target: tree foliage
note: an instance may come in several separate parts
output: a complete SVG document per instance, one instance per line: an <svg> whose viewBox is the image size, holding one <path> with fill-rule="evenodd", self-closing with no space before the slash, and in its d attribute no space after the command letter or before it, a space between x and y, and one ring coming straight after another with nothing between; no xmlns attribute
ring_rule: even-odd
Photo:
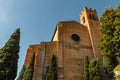
<svg viewBox="0 0 120 80"><path fill-rule="evenodd" d="M104 11L100 19L101 25L101 38L100 42L99 47L101 50L101 52L103 56L103 65L105 69L105 70L111 77L113 69L117 64L117 62L115 58L115 54L118 53L120 54L120 4L115 8L109 8Z"/></svg>
<svg viewBox="0 0 120 80"><path fill-rule="evenodd" d="M114 77L118 80L120 80L120 74L119 76L120 70L120 65L118 65L114 68L113 73L114 73Z"/></svg>
<svg viewBox="0 0 120 80"><path fill-rule="evenodd" d="M115 30L115 25L113 23L115 19L114 20L115 15L115 11L111 8L109 9L104 11L100 19L101 25L102 23L101 28L101 35L102 33L101 41L99 46L101 49L101 54L102 52L103 56L107 56L111 58L114 57L115 49L115 44L113 44L114 42L114 36L113 38Z"/></svg>
<svg viewBox="0 0 120 80"><path fill-rule="evenodd" d="M100 71L98 59L93 59L90 61L89 68L89 80L101 80L101 76Z"/></svg>
<svg viewBox="0 0 120 80"><path fill-rule="evenodd" d="M0 80L14 80L17 74L17 64L19 56L18 54L20 46L19 47L20 37L20 29L16 29L16 30L11 36L3 48L0 49Z"/></svg>
<svg viewBox="0 0 120 80"><path fill-rule="evenodd" d="M34 68L35 54L34 52L33 55L31 57L30 62L27 68L24 73L23 80L32 80L33 76Z"/></svg>
<svg viewBox="0 0 120 80"><path fill-rule="evenodd" d="M46 73L45 75L46 77L45 76L46 80L49 80L50 76L49 70L50 68L49 64L46 68Z"/></svg>
<svg viewBox="0 0 120 80"><path fill-rule="evenodd" d="M112 71L114 67L113 62L112 64L112 59L111 59L107 56L103 56L103 68L104 66L105 73L109 75L109 77L113 77L113 71Z"/></svg>
<svg viewBox="0 0 120 80"><path fill-rule="evenodd" d="M85 56L84 59L84 80L89 80L89 68L88 70L89 66L89 63L88 56Z"/></svg>
<svg viewBox="0 0 120 80"><path fill-rule="evenodd" d="M57 69L57 68L56 55L55 57L54 53L51 57L50 64L48 68L48 70L46 74L46 80L58 80Z"/></svg>
<svg viewBox="0 0 120 80"><path fill-rule="evenodd" d="M27 68L23 65L21 72L20 72L18 77L17 80L22 80L26 69Z"/></svg>

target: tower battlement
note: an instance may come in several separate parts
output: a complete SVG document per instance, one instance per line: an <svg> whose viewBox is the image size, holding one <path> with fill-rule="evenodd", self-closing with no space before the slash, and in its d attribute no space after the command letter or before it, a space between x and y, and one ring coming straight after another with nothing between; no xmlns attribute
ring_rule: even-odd
<svg viewBox="0 0 120 80"><path fill-rule="evenodd" d="M97 13L96 9L93 9L85 7L84 9L83 7L83 10L80 14L80 20L81 22L80 23L86 26L87 26L87 25L90 20L99 21L97 14Z"/></svg>
<svg viewBox="0 0 120 80"><path fill-rule="evenodd" d="M84 7L80 14L81 15L85 12L83 11L90 12L95 12L96 13L97 12L96 9L95 9Z"/></svg>

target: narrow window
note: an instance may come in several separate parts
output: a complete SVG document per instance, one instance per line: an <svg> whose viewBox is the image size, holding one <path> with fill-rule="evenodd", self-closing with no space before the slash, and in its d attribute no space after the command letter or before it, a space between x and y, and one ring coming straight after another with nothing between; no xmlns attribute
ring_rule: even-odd
<svg viewBox="0 0 120 80"><path fill-rule="evenodd" d="M85 23L85 17L83 17L83 23Z"/></svg>
<svg viewBox="0 0 120 80"><path fill-rule="evenodd" d="M89 15L90 19L92 19L92 15L90 13Z"/></svg>
<svg viewBox="0 0 120 80"><path fill-rule="evenodd" d="M95 19L94 14L92 14L92 19Z"/></svg>

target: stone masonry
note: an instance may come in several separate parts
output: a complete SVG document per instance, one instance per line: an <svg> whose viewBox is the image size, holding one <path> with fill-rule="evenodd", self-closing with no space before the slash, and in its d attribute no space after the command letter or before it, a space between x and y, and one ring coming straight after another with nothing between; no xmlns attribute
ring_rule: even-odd
<svg viewBox="0 0 120 80"><path fill-rule="evenodd" d="M34 67L33 80L44 80L45 78L46 68L49 64L50 62L50 58L52 54L55 54L57 58L58 72L58 79L61 80L83 80L84 66L84 56L88 56L89 58L90 59L95 57L99 58L99 61L101 65L102 63L102 56L100 55L100 51L97 46L98 42L99 42L100 32L100 23L97 15L97 11L90 8L89 10L86 6L81 13L80 16L80 23L75 21L62 21L57 24L55 31L52 38L50 42L42 42L39 44L30 45L27 51L26 57L24 65L27 66L29 63L30 58L33 52L35 53L35 62Z"/></svg>

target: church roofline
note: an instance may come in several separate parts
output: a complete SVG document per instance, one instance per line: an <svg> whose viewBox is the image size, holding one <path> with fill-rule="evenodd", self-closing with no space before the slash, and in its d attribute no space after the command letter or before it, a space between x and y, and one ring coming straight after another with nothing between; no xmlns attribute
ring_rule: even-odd
<svg viewBox="0 0 120 80"><path fill-rule="evenodd" d="M57 24L54 32L51 40L52 42L55 35L57 29L57 25L59 25L61 23L68 23L73 22L78 23L77 21L73 20L69 21L61 21L57 23L59 24ZM79 23L79 24L80 24L81 23Z"/></svg>
<svg viewBox="0 0 120 80"><path fill-rule="evenodd" d="M65 23L74 22L79 23L77 21L73 20L69 21L61 21L58 23Z"/></svg>
<svg viewBox="0 0 120 80"><path fill-rule="evenodd" d="M57 24L52 37L51 41L53 41L53 39L57 30L57 26L62 23L72 23L70 22L75 23L77 23L85 27L86 27L86 26L74 20L70 21L61 21L57 23L59 24Z"/></svg>
<svg viewBox="0 0 120 80"><path fill-rule="evenodd" d="M51 41L53 41L53 39L57 29L57 26L60 22L56 25L56 27L53 34Z"/></svg>

